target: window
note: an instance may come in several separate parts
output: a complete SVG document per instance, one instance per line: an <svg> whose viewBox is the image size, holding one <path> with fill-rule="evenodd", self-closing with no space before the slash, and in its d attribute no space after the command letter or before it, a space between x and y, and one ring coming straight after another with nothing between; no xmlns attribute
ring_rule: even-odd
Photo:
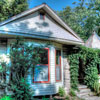
<svg viewBox="0 0 100 100"><path fill-rule="evenodd" d="M34 77L33 82L36 83L49 83L50 79L49 68L49 48L48 48L44 49L45 50L41 53L40 54L40 64L37 64L35 68L34 69Z"/></svg>
<svg viewBox="0 0 100 100"><path fill-rule="evenodd" d="M56 60L55 65L56 63L55 68L55 73L56 75L55 74L56 78L57 83L59 81L61 81L61 50L56 50L55 54L56 52L56 58L55 62Z"/></svg>
<svg viewBox="0 0 100 100"><path fill-rule="evenodd" d="M40 13L40 19L44 20L45 18L45 13L41 12Z"/></svg>

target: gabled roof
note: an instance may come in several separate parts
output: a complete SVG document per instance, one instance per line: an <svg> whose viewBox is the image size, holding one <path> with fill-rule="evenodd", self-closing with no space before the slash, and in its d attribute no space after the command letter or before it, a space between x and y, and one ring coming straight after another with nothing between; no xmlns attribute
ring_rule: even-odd
<svg viewBox="0 0 100 100"><path fill-rule="evenodd" d="M23 17L30 14L35 12L41 9L44 9L48 14L49 12L49 14L58 24L59 22L59 26L60 25L65 29L76 38L77 38L81 45L81 42L83 45L84 42L83 41L72 29L60 19L60 18L48 5L44 4L43 4L41 5L40 5L29 10L23 12L13 17L12 17L9 19L1 23L0 22L0 26L3 26L15 20Z"/></svg>
<svg viewBox="0 0 100 100"><path fill-rule="evenodd" d="M95 31L93 33L88 39L85 44L86 47L92 48L96 48L100 49L100 38Z"/></svg>

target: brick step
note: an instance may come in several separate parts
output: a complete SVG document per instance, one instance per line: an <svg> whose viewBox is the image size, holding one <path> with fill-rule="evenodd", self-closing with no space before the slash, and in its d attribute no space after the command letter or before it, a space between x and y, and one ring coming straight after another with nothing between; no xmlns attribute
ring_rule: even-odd
<svg viewBox="0 0 100 100"><path fill-rule="evenodd" d="M87 93L91 92L91 90L87 88L88 89L83 89L79 90L79 93Z"/></svg>
<svg viewBox="0 0 100 100"><path fill-rule="evenodd" d="M79 91L75 93L77 94L76 95L80 98L88 98L90 96L94 96L94 93L92 92L91 91L89 88L88 89L86 85L79 85L78 87Z"/></svg>
<svg viewBox="0 0 100 100"><path fill-rule="evenodd" d="M85 85L79 85L78 87L79 91L81 89L86 89L88 87Z"/></svg>
<svg viewBox="0 0 100 100"><path fill-rule="evenodd" d="M88 97L88 96L92 96L95 95L91 92L89 93L78 93L77 96L81 98Z"/></svg>

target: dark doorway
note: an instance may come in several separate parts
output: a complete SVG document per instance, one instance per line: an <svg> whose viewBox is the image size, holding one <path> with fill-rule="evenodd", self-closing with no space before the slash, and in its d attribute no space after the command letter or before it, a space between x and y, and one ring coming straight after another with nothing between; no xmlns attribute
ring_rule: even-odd
<svg viewBox="0 0 100 100"><path fill-rule="evenodd" d="M85 71L84 73L85 69L85 68L83 60L79 58L79 73L78 71L79 75L78 78L79 84L84 84L84 83Z"/></svg>

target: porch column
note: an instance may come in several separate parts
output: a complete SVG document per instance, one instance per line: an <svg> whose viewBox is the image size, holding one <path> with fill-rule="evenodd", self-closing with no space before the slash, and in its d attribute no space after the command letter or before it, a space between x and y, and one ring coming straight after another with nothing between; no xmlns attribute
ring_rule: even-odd
<svg viewBox="0 0 100 100"><path fill-rule="evenodd" d="M66 52L63 52L64 56L63 57L64 69L64 87L67 95L69 93L70 89L70 68L66 54Z"/></svg>

